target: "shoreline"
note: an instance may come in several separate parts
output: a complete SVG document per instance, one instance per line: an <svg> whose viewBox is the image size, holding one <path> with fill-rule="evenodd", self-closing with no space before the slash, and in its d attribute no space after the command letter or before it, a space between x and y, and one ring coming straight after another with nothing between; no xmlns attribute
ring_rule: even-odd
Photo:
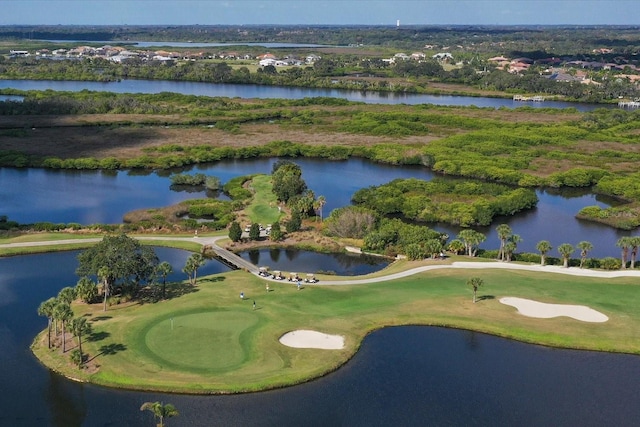
<svg viewBox="0 0 640 427"><path fill-rule="evenodd" d="M42 340L46 332L46 328L36 336L31 346L31 351L44 366L70 379L118 389L186 394L232 394L263 391L292 386L314 380L335 371L348 362L357 352L365 338L374 331L387 327L416 325L428 327L443 327L474 331L521 342L558 348L631 354L640 354L640 350L629 350L622 347L604 347L597 341L577 343L565 338L531 334L529 330L519 331L510 329L499 321L493 321L483 324L478 324L465 319L441 321L435 316L426 314L417 320L400 321L389 319L374 323L363 329L350 331L356 335L345 340L345 347L339 351L339 357L332 362L301 376L246 385L241 382L225 387L197 385L199 389L181 388L175 386L141 382L134 386L136 376L130 378L126 384L107 381L103 378L93 378L91 373L78 374L77 368L69 366L65 357L48 351ZM400 279L431 271L443 271L450 270L454 276L457 272L484 271L517 273L519 271L525 271L531 274L547 273L562 275L611 279L618 277L640 277L640 271L618 271L610 272L558 267L494 262L456 261L450 264L426 265L376 277L328 281L324 280L310 288L324 287L328 289L343 285L361 285ZM205 238L199 237L200 243L214 244L227 236ZM325 328L294 327L289 330L310 329L326 332ZM260 284L265 279L254 272L249 272ZM505 306L508 310L512 310L510 318L521 315L511 307ZM174 238L183 241L195 241L193 237ZM472 308L481 307L486 310L486 304L476 304ZM306 352L324 350L301 349ZM237 273L245 277L246 271ZM281 287L277 292L284 292Z"/></svg>

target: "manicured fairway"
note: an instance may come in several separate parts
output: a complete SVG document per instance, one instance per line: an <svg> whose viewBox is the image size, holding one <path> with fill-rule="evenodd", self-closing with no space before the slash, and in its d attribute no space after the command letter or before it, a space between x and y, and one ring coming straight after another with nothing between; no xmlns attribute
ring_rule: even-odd
<svg viewBox="0 0 640 427"><path fill-rule="evenodd" d="M193 371L221 372L230 370L242 364L248 357L248 350L249 340L242 335L251 335L251 327L257 324L258 320L254 313L234 311L209 311L173 316L169 318L157 319L146 328L142 330L140 338L137 342L147 347L141 350L161 364L174 369Z"/></svg>

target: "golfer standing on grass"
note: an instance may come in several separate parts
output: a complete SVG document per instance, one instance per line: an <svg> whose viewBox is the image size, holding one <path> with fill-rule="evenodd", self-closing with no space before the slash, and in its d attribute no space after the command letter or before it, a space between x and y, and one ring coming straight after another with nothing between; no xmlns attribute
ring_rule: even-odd
<svg viewBox="0 0 640 427"><path fill-rule="evenodd" d="M253 310L257 309L256 308L256 303L254 299L253 304Z"/></svg>

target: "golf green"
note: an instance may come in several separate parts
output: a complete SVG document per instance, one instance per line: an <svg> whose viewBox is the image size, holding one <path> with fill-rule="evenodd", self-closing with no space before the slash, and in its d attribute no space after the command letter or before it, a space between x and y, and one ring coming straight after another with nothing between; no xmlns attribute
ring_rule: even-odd
<svg viewBox="0 0 640 427"><path fill-rule="evenodd" d="M153 357L159 364L179 370L220 372L231 370L246 361L249 350L248 345L252 327L258 323L258 317L253 312L227 311L208 311L193 313L179 314L174 317L160 319L142 331L143 336L141 340L147 348L146 353Z"/></svg>

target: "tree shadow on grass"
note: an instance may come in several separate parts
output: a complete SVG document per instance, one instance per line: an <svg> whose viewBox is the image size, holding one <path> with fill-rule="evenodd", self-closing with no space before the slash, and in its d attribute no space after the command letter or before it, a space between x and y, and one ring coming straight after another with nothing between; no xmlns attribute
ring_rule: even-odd
<svg viewBox="0 0 640 427"><path fill-rule="evenodd" d="M496 299L495 298L495 296L491 295L482 295L484 296L479 296L477 297L477 301L490 300Z"/></svg>
<svg viewBox="0 0 640 427"><path fill-rule="evenodd" d="M107 338L111 335L109 332L103 331L99 331L101 332L95 332L90 334L86 339L86 340L90 342L94 342L103 340Z"/></svg>
<svg viewBox="0 0 640 427"><path fill-rule="evenodd" d="M99 348L99 352L96 356L96 357L102 355L114 355L118 353L119 352L127 350L127 346L123 344L119 343L113 343L106 345L102 346Z"/></svg>
<svg viewBox="0 0 640 427"><path fill-rule="evenodd" d="M92 319L89 320L96 322L97 321L101 321L108 320L112 318L112 316L104 315L102 315L100 316L93 317Z"/></svg>
<svg viewBox="0 0 640 427"><path fill-rule="evenodd" d="M224 281L227 279L223 276L215 276L213 277L206 277L199 279L198 278L198 283L215 283Z"/></svg>

